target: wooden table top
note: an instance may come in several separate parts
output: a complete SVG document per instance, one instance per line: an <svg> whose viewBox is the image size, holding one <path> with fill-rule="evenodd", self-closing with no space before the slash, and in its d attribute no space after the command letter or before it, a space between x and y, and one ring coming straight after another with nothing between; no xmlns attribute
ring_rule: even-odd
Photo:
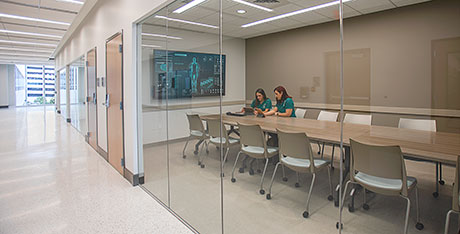
<svg viewBox="0 0 460 234"><path fill-rule="evenodd" d="M343 123L343 139L345 147L349 145L349 139L352 138L360 142L377 145L400 145L404 155L446 164L455 165L457 158L460 154L460 134L440 132L434 132L379 126ZM301 132L305 132L310 139L329 143L340 144L340 122L335 122L323 121L310 119L292 118L269 116L264 118L260 118L253 116L233 116L223 115L222 119L224 123L229 125L246 124L259 124L264 131L275 133L277 128L284 131ZM219 115L204 115L200 117L204 120L219 118Z"/></svg>

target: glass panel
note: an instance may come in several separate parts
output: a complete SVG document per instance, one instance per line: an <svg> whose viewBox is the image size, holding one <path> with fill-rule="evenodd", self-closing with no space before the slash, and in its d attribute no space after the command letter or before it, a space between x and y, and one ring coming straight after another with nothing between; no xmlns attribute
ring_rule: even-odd
<svg viewBox="0 0 460 234"><path fill-rule="evenodd" d="M26 78L25 65L16 64L14 68L15 74L15 86L16 93L15 91L16 99L16 106L23 106L27 105L26 90Z"/></svg>
<svg viewBox="0 0 460 234"><path fill-rule="evenodd" d="M59 71L60 87L60 105L61 115L67 118L67 113L66 108L67 110L66 103L67 102L66 95L66 69L64 68Z"/></svg>
<svg viewBox="0 0 460 234"><path fill-rule="evenodd" d="M139 170L144 173L144 187L165 204L169 206L169 185L168 176L169 170L168 166L167 139L167 122L166 75L167 65L164 57L155 59L155 51L161 51L164 56L167 46L167 34L166 21L156 18L156 16L167 16L167 9L164 9L147 18L143 23L138 25L138 41L139 45L138 49L140 62L139 67L139 86L141 105L141 119L142 124L140 130L142 133L142 158L139 160L142 164ZM163 36L149 36L145 34L157 34Z"/></svg>
<svg viewBox="0 0 460 234"><path fill-rule="evenodd" d="M87 132L87 123L86 106L85 69L85 62L84 55L78 59L70 64L69 77L70 91L71 121L72 125L80 131L85 136Z"/></svg>
<svg viewBox="0 0 460 234"><path fill-rule="evenodd" d="M460 96L458 95L460 87L459 59L460 47L460 5L458 1L391 1L391 4L383 1L370 1L366 4L361 1L353 1L345 4L364 14L345 21L344 71L345 131L349 125L347 117L355 114L372 115L372 127L354 127L353 132L361 128L367 130L353 139L366 144L391 145L399 145L405 158L402 166L400 158L391 161L390 153L386 152L384 162L379 158L375 158L364 168L361 163L367 155L357 153L360 146L354 144L354 174L362 173L368 168L367 174L404 181L405 175L413 177L406 180L410 183L416 179L416 185L409 187L409 191L388 192L388 190L371 188L366 192L359 185L355 191L354 207L343 211L344 231L352 233L404 233L407 200L398 195L409 198L411 207L408 221L408 233L415 233L424 226L424 233L443 233L447 210L452 209L452 186L455 176L454 168L460 148ZM344 206L353 206L353 201L348 192ZM417 187L420 208L419 221L417 217L417 199L415 187ZM458 230L456 224L450 226L450 233L456 233ZM394 172L392 168L406 168ZM436 166L442 161L442 167ZM458 201L458 195L453 199Z"/></svg>

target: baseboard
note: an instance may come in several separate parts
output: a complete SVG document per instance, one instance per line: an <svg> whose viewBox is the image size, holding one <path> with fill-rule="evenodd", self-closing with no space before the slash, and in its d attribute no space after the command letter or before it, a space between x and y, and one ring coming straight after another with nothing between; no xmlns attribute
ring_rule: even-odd
<svg viewBox="0 0 460 234"><path fill-rule="evenodd" d="M71 123L71 119L69 118L66 119L67 123Z"/></svg>
<svg viewBox="0 0 460 234"><path fill-rule="evenodd" d="M10 106L7 105L3 105L5 106L0 106L0 108L8 108Z"/></svg>
<svg viewBox="0 0 460 234"><path fill-rule="evenodd" d="M124 177L134 186L138 186L136 185L143 184L144 182L144 177L139 177L139 174L135 174L135 175L130 171L128 169L124 168Z"/></svg>
<svg viewBox="0 0 460 234"><path fill-rule="evenodd" d="M108 156L107 152L105 152L102 148L101 149L98 145L96 150L107 162L108 160Z"/></svg>

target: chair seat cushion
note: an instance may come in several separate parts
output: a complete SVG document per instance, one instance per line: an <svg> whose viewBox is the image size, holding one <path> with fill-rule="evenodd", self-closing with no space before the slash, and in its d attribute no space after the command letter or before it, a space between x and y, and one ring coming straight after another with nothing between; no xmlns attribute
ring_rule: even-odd
<svg viewBox="0 0 460 234"><path fill-rule="evenodd" d="M226 140L226 138L222 137L211 137L210 140L213 143L218 144L222 143L223 144L227 143ZM234 138L229 138L228 143L230 144L234 144L239 142L239 140Z"/></svg>
<svg viewBox="0 0 460 234"><path fill-rule="evenodd" d="M402 180L398 179L391 179L373 176L360 172L359 172L354 176L355 180L361 183L371 186L383 189L394 190L401 190L402 186ZM416 181L416 178L407 176L407 185L409 189Z"/></svg>
<svg viewBox="0 0 460 234"><path fill-rule="evenodd" d="M242 151L249 153L256 154L264 154L264 149L263 147L255 146L242 146ZM276 153L278 150L278 148L277 147L273 147L267 146L267 150L268 154Z"/></svg>
<svg viewBox="0 0 460 234"><path fill-rule="evenodd" d="M308 159L303 159L290 157L286 156L281 158L282 163L292 166L298 167L302 167L309 168L310 166L310 160ZM328 163L326 162L328 161L321 159L314 159L315 168L316 167L320 167Z"/></svg>
<svg viewBox="0 0 460 234"><path fill-rule="evenodd" d="M191 130L190 132L190 136L191 135L199 137L203 136L203 132L196 130Z"/></svg>

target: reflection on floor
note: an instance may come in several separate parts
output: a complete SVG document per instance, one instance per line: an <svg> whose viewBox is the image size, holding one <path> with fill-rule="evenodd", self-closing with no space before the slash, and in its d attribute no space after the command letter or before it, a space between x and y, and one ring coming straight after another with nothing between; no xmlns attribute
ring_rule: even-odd
<svg viewBox="0 0 460 234"><path fill-rule="evenodd" d="M312 175L303 174L300 178L301 187L295 188L295 173L286 170L289 180L283 183L279 170L274 182L271 200L266 200L265 196L260 195L258 187L261 173L249 175L247 168L244 173L235 172L237 181L231 182L231 170L239 147L233 147L230 151L228 161L225 165L223 183L223 212L225 233L337 233L336 224L340 212L327 198L329 191L327 169L318 173L310 205L310 217L306 219L302 217L306 202L307 194ZM221 224L219 152L214 146L210 146L204 169L197 165L197 158L193 153L194 148L190 144L186 152L187 157L182 159L182 150L185 142L170 143L169 148L165 145L144 147L144 155L145 187L167 204L201 233L220 233ZM424 231L418 231L415 227L415 196L411 194L412 203L409 229L409 233L443 233L446 212L450 209L454 168L444 167L443 174L446 184L440 187L440 196L436 200L432 195L434 188L434 165L422 162L406 161L408 175L417 177L419 181L421 219L425 226ZM345 208L343 212L344 233L402 233L404 224L406 201L399 197L389 197L371 194L367 197L370 210L361 209L362 195L356 197L356 211L351 213ZM268 187L274 166L270 163L265 179L265 187ZM338 160L333 175L333 186L337 184L339 179ZM170 191L168 201L168 173L167 166L169 166ZM455 232L456 222L452 221L451 232ZM326 152L330 154L331 147L326 147ZM167 149L169 153L169 165L167 158Z"/></svg>
<svg viewBox="0 0 460 234"><path fill-rule="evenodd" d="M184 233L192 232L149 196L139 187L133 187L113 168L85 142L83 136L56 114L53 107L26 107L20 108L0 109L0 185L0 233L47 233Z"/></svg>
<svg viewBox="0 0 460 234"><path fill-rule="evenodd" d="M76 104L71 104L70 106L71 114L70 112L71 123L80 133L85 134L87 133L87 126L86 122L87 117L86 110L86 105L83 103L74 103Z"/></svg>

